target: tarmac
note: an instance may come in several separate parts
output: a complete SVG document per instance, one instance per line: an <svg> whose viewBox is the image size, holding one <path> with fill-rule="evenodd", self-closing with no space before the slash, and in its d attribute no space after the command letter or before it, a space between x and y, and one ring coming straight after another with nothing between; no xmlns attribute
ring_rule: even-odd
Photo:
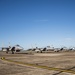
<svg viewBox="0 0 75 75"><path fill-rule="evenodd" d="M26 54L12 54L14 55L10 54L6 54L3 52L0 53L0 59L1 57L0 62L1 62L0 65L0 75L75 75L75 63L74 65L75 61L74 59L75 55L75 52L56 53L36 53L32 55ZM66 63L66 67L65 65ZM64 58L66 59L63 59ZM63 60L60 60L61 59Z"/></svg>

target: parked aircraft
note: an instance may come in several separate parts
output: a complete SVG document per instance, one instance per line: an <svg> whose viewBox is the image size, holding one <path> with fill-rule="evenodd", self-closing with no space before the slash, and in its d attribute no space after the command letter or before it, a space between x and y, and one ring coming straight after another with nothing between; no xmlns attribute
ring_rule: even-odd
<svg viewBox="0 0 75 75"><path fill-rule="evenodd" d="M19 52L24 49L24 48L19 45L15 45L15 46L10 47L12 46L6 47L2 47L2 51L6 51L7 54L8 52L11 51L13 52L11 53L15 52Z"/></svg>

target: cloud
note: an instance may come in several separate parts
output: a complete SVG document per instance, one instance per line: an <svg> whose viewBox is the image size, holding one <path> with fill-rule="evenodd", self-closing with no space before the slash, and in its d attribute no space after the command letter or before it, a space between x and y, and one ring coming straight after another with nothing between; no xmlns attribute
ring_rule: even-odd
<svg viewBox="0 0 75 75"><path fill-rule="evenodd" d="M62 41L69 42L74 42L75 40L74 38L64 38L64 40Z"/></svg>
<svg viewBox="0 0 75 75"><path fill-rule="evenodd" d="M70 38L66 38L63 40L68 41L72 41L74 39Z"/></svg>
<svg viewBox="0 0 75 75"><path fill-rule="evenodd" d="M49 20L33 20L36 22L47 22Z"/></svg>

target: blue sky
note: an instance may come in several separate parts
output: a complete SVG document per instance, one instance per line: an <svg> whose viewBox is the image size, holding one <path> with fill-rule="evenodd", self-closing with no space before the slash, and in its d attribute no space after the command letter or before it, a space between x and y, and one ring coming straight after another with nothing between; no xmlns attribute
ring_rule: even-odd
<svg viewBox="0 0 75 75"><path fill-rule="evenodd" d="M8 46L9 41L12 46L16 44L19 44L25 48L25 49L37 46L40 47L44 47L49 45L51 46L53 45L55 47L68 46L66 47L75 46L75 0L0 0L0 47L1 47L3 43L4 46Z"/></svg>

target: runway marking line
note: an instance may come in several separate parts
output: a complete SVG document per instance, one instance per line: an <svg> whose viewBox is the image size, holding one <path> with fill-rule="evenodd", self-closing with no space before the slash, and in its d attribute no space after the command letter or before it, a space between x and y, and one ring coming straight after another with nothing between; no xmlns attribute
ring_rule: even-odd
<svg viewBox="0 0 75 75"><path fill-rule="evenodd" d="M20 62L7 59L4 58L6 57L1 57L1 59L6 61L11 62L18 64L30 66L40 68L50 70L59 71L69 73L75 74L75 71L71 70L62 69L60 68L56 68L45 66L40 65L36 64L32 64Z"/></svg>

